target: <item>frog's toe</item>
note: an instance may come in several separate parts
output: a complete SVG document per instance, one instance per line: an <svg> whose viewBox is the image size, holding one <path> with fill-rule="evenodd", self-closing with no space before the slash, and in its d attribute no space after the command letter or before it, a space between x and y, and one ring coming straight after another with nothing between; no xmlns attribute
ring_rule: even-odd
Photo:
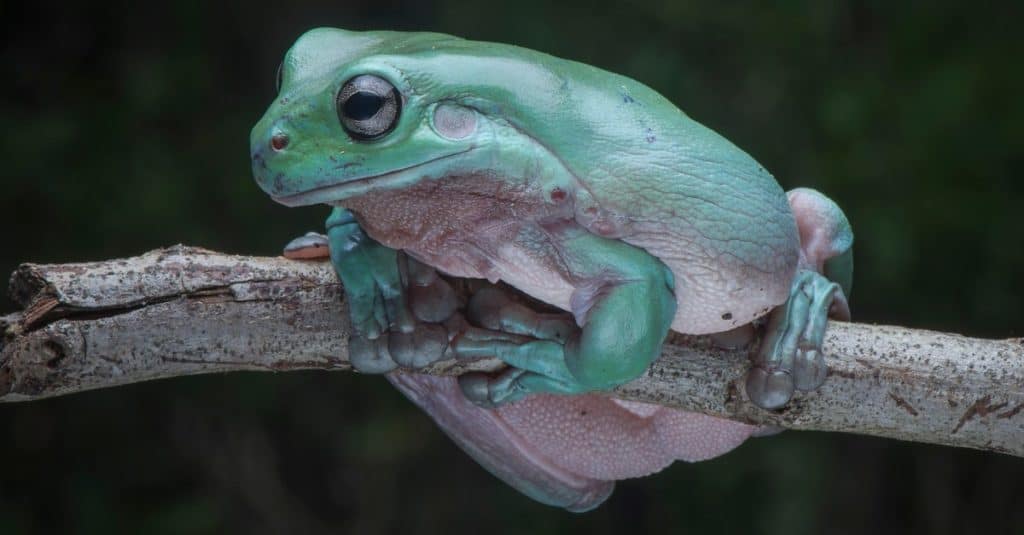
<svg viewBox="0 0 1024 535"><path fill-rule="evenodd" d="M329 243L326 235L313 232L309 232L304 235L291 240L284 248L282 253L285 258L306 260L315 259L325 259L329 258Z"/></svg>
<svg viewBox="0 0 1024 535"><path fill-rule="evenodd" d="M345 287L347 304L349 309L349 315L354 337L376 340L386 331L388 324L384 311L380 295L376 292L376 288L372 286L359 286L354 285Z"/></svg>
<svg viewBox="0 0 1024 535"><path fill-rule="evenodd" d="M496 405L491 401L489 385L492 378L488 374L480 372L470 372L461 375L457 378L459 386L467 400L476 405L483 408L494 408Z"/></svg>
<svg viewBox="0 0 1024 535"><path fill-rule="evenodd" d="M803 391L816 390L824 383L827 375L827 367L822 349L830 311L834 310L834 303L841 301L845 309L845 298L840 298L842 291L839 286L820 275L815 274L808 283L811 297L806 317L793 361L793 373L796 388Z"/></svg>
<svg viewBox="0 0 1024 535"><path fill-rule="evenodd" d="M519 400L527 396L531 392L521 383L521 379L533 375L531 372L516 368L509 368L493 376L484 373L474 372L461 375L458 379L459 385L467 399L474 404L483 408L493 408L511 402Z"/></svg>
<svg viewBox="0 0 1024 535"><path fill-rule="evenodd" d="M795 389L794 379L790 373L780 370L768 370L755 366L749 370L746 379L746 392L751 401L760 407L771 410L782 407L791 399Z"/></svg>
<svg viewBox="0 0 1024 535"><path fill-rule="evenodd" d="M566 314L539 313L522 304L515 301L504 291L496 287L486 287L475 293L469 301L466 313L467 319L485 328L564 344L573 334L579 331L573 319Z"/></svg>
<svg viewBox="0 0 1024 535"><path fill-rule="evenodd" d="M453 316L459 303L454 291L450 285L437 274L436 270L406 255L407 292L412 314L421 321L431 323L441 323Z"/></svg>
<svg viewBox="0 0 1024 535"><path fill-rule="evenodd" d="M532 372L516 368L509 368L491 379L488 385L489 395L489 399L492 404L497 406L522 399L532 392L521 383L521 379L533 375Z"/></svg>
<svg viewBox="0 0 1024 535"><path fill-rule="evenodd" d="M397 368L397 363L392 359L388 350L387 340L382 338L372 339L356 336L352 336L349 341L348 347L350 364L357 372L368 374L382 374L387 373Z"/></svg>
<svg viewBox="0 0 1024 535"><path fill-rule="evenodd" d="M410 332L393 331L384 333L373 339L363 336L352 336L349 340L349 360L355 370L362 373L373 374L387 373L399 367L410 369L419 369L444 358L448 345L448 336L446 328L440 324L417 324L414 330Z"/></svg>
<svg viewBox="0 0 1024 535"><path fill-rule="evenodd" d="M388 334L388 349L391 359L404 368L418 369L433 363L443 358L448 345L448 339L447 330L440 324L418 324L412 332L392 332Z"/></svg>
<svg viewBox="0 0 1024 535"><path fill-rule="evenodd" d="M818 349L800 349L794 361L793 374L793 381L796 389L803 391L812 391L818 389L825 381L827 374L827 369L822 352Z"/></svg>

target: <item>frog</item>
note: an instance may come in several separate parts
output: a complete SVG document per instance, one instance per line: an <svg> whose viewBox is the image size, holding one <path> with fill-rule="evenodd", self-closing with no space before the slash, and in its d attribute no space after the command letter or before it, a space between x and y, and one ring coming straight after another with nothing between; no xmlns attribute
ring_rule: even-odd
<svg viewBox="0 0 1024 535"><path fill-rule="evenodd" d="M853 230L838 204L811 188L786 191L754 158L644 84L600 68L513 45L469 40L432 32L357 31L321 27L304 33L287 52L278 71L278 95L250 134L250 155L255 182L274 200L287 206L328 205L326 234L310 233L285 246L287 258L329 258L344 288L350 322L349 359L357 372L381 374L432 417L443 431L490 472L537 501L576 512L592 510L608 498L617 480L655 473L676 460L697 461L719 456L765 430L747 423L614 397L613 389L645 374L671 332L716 336L726 344L760 340L741 388L763 410L780 410L799 392L814 392L828 377L822 344L829 319L848 320L853 268ZM470 359L499 358L506 366L495 373L471 372L452 378L415 372L444 358ZM480 281L467 299L453 289L454 280Z"/></svg>

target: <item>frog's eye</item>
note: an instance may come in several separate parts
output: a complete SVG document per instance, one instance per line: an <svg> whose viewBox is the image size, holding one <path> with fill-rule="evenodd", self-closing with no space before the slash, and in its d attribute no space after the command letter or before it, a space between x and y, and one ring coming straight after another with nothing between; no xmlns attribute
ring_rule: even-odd
<svg viewBox="0 0 1024 535"><path fill-rule="evenodd" d="M373 75L359 75L345 82L336 97L337 114L344 129L355 140L372 140L385 135L393 129L398 120L401 109L401 98L396 88L386 80Z"/></svg>
<svg viewBox="0 0 1024 535"><path fill-rule="evenodd" d="M276 90L279 94L283 83L283 72L284 62L282 61L279 65L276 74Z"/></svg>

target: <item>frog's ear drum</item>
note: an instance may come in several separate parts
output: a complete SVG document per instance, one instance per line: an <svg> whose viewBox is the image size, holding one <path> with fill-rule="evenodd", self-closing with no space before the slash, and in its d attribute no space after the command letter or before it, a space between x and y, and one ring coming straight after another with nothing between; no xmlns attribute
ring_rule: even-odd
<svg viewBox="0 0 1024 535"><path fill-rule="evenodd" d="M385 79L372 75L360 75L352 78L343 84L336 98L337 113L342 127L355 141L368 141L378 139L392 131L397 123L401 112L401 98L396 88Z"/></svg>

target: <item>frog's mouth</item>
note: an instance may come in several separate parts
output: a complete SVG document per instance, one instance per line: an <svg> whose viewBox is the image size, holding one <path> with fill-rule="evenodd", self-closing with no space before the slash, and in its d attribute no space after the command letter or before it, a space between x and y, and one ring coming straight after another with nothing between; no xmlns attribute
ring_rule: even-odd
<svg viewBox="0 0 1024 535"><path fill-rule="evenodd" d="M291 207L330 203L382 190L392 190L411 185L426 177L440 178L448 174L450 169L438 164L476 149L474 145L462 150L441 156L419 163L384 173L353 178L348 178L341 182L327 184L305 191L285 196L272 196L273 200L287 206ZM329 178L320 180L330 182Z"/></svg>

